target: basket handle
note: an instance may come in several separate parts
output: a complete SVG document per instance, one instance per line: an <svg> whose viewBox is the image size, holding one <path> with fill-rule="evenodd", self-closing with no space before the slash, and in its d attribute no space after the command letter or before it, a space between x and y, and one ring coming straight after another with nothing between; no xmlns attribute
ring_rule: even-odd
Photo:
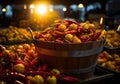
<svg viewBox="0 0 120 84"><path fill-rule="evenodd" d="M32 37L32 40L31 40L34 44L35 40L32 29L29 27L28 26L28 31L29 31Z"/></svg>

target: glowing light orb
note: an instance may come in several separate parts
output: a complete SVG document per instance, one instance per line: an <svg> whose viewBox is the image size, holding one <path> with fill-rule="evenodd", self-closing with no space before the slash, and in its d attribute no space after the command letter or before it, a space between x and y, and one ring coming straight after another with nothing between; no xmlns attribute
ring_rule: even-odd
<svg viewBox="0 0 120 84"><path fill-rule="evenodd" d="M42 15L46 13L47 11L47 6L43 4L40 5L36 7L36 11L37 13Z"/></svg>

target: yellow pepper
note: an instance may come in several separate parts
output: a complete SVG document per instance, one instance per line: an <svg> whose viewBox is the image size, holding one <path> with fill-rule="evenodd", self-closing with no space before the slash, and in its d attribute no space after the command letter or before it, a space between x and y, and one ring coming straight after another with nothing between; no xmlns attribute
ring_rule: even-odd
<svg viewBox="0 0 120 84"><path fill-rule="evenodd" d="M47 84L57 84L57 78L54 76L48 76L47 80Z"/></svg>

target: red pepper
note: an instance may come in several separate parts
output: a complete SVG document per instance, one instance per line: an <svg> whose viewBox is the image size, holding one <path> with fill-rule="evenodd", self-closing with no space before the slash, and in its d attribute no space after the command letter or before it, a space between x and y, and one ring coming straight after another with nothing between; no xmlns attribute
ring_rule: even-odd
<svg viewBox="0 0 120 84"><path fill-rule="evenodd" d="M61 76L60 80L64 81L63 82L76 83L80 82L80 80L78 78L70 76L64 76L66 75L62 76Z"/></svg>
<svg viewBox="0 0 120 84"><path fill-rule="evenodd" d="M27 71L26 73L30 75L47 75L48 76L53 75L51 73L46 71L47 72L43 71Z"/></svg>
<svg viewBox="0 0 120 84"><path fill-rule="evenodd" d="M64 43L64 41L60 39L56 39L55 42L62 43Z"/></svg>
<svg viewBox="0 0 120 84"><path fill-rule="evenodd" d="M44 31L43 29L42 35L44 32L44 34L49 32L50 30L51 32L51 28L50 27L46 28Z"/></svg>
<svg viewBox="0 0 120 84"><path fill-rule="evenodd" d="M41 39L42 37L45 41L49 41L50 36L49 38L49 36L45 34L41 34L40 37Z"/></svg>
<svg viewBox="0 0 120 84"><path fill-rule="evenodd" d="M93 37L93 36L95 32L95 31L91 29L90 31L89 29L89 35L88 33L89 37Z"/></svg>
<svg viewBox="0 0 120 84"><path fill-rule="evenodd" d="M81 36L79 37L82 42L85 42L86 39L85 39Z"/></svg>
<svg viewBox="0 0 120 84"><path fill-rule="evenodd" d="M100 36L101 32L96 32L98 33L95 33L92 39L94 41Z"/></svg>
<svg viewBox="0 0 120 84"><path fill-rule="evenodd" d="M72 43L72 42L66 39L65 38L65 43Z"/></svg>
<svg viewBox="0 0 120 84"><path fill-rule="evenodd" d="M42 69L41 67L42 71L46 71L47 69L47 65L45 64L43 64Z"/></svg>
<svg viewBox="0 0 120 84"><path fill-rule="evenodd" d="M14 73L12 72L7 74L7 78L11 79L12 80L18 80L25 84L30 84L30 82L25 75L24 75L20 73L15 73L17 72Z"/></svg>
<svg viewBox="0 0 120 84"><path fill-rule="evenodd" d="M82 42L86 42L87 40L88 38L89 40L89 36L87 35L80 35L79 37Z"/></svg>
<svg viewBox="0 0 120 84"><path fill-rule="evenodd" d="M83 32L83 27L82 26L78 26L77 32L80 34Z"/></svg>
<svg viewBox="0 0 120 84"><path fill-rule="evenodd" d="M69 30L64 32L66 33L64 34L76 34L78 32L75 30Z"/></svg>
<svg viewBox="0 0 120 84"><path fill-rule="evenodd" d="M106 54L105 56L104 53L100 53L99 56L100 60L101 59L105 58Z"/></svg>
<svg viewBox="0 0 120 84"><path fill-rule="evenodd" d="M58 22L60 23L55 23L54 26L54 28L58 28L58 26L62 23Z"/></svg>
<svg viewBox="0 0 120 84"><path fill-rule="evenodd" d="M37 68L33 62L29 62L28 65L29 63L29 67L28 67L25 69L32 70L36 70Z"/></svg>
<svg viewBox="0 0 120 84"><path fill-rule="evenodd" d="M57 31L53 31L52 34L54 37L60 37L65 35L65 32L61 32L56 30Z"/></svg>
<svg viewBox="0 0 120 84"><path fill-rule="evenodd" d="M37 69L37 71L41 71L42 70L42 66L40 64Z"/></svg>
<svg viewBox="0 0 120 84"><path fill-rule="evenodd" d="M90 38L86 39L85 42L88 42L93 40Z"/></svg>
<svg viewBox="0 0 120 84"><path fill-rule="evenodd" d="M64 20L66 21L70 24L74 23L75 24L79 25L79 23L75 21L71 20Z"/></svg>

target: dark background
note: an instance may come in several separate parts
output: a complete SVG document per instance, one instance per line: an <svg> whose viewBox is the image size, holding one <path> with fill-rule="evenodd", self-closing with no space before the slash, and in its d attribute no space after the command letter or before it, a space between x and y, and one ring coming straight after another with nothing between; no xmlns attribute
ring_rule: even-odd
<svg viewBox="0 0 120 84"><path fill-rule="evenodd" d="M3 8L7 6L8 5L15 5L26 4L30 4L34 2L35 2L48 1L52 4L54 5L58 5L61 4L66 6L68 10L65 12L64 17L66 17L71 18L71 17L76 19L75 17L79 18L79 15L78 17L77 13L72 14L72 16L70 16L71 9L70 11L69 7L70 5L75 4L83 3L85 7L85 16L84 14L85 20L96 20L96 22L100 17L100 16L102 16L106 18L105 23L105 25L113 25L114 23L114 25L118 24L116 25L120 24L120 9L119 4L120 6L120 0L0 0L0 6L1 4ZM10 23L14 23L17 22L22 19L26 19L29 17L27 17L29 13L29 11L27 10L25 11L21 10L14 10L13 13L13 17L11 18L6 18L4 13L3 12L1 16L0 14L0 27L6 27L10 25L12 24ZM86 9L88 5L96 3L97 2L99 2L101 5L101 9L95 9L88 12L87 13ZM106 5L108 5L109 9L106 10ZM99 18L95 18L98 17L99 17ZM97 16L95 17L93 16Z"/></svg>

